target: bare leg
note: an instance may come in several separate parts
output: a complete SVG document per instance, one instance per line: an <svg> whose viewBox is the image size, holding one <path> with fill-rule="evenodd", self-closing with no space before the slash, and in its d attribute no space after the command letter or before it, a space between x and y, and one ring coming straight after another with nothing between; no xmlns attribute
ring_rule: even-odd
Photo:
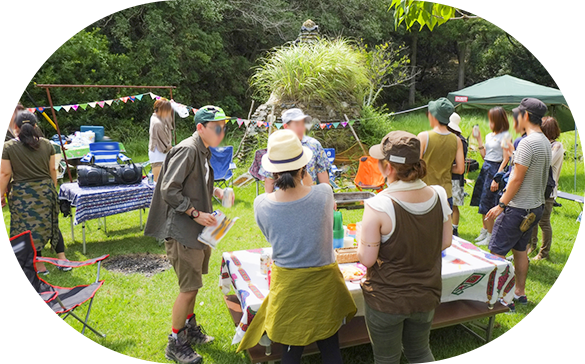
<svg viewBox="0 0 585 364"><path fill-rule="evenodd" d="M157 165L152 167L153 178L155 182L159 180L158 179L161 169L162 166L161 165Z"/></svg>
<svg viewBox="0 0 585 364"><path fill-rule="evenodd" d="M490 220L492 219L485 220L485 215L482 215L483 224L485 229L491 234L493 230L495 220Z"/></svg>
<svg viewBox="0 0 585 364"><path fill-rule="evenodd" d="M452 220L452 224L454 225L458 225L459 224L460 216L460 212L458 208L458 206L453 206Z"/></svg>
<svg viewBox="0 0 585 364"><path fill-rule="evenodd" d="M172 312L172 326L175 330L179 330L183 328L187 319L187 316L194 312L194 309L196 298L198 291L193 291L189 292L180 292L174 304Z"/></svg>
<svg viewBox="0 0 585 364"><path fill-rule="evenodd" d="M516 283L515 289L515 293L517 296L521 296L525 295L525 287L529 265L528 257L526 251L518 251L513 249L514 262Z"/></svg>

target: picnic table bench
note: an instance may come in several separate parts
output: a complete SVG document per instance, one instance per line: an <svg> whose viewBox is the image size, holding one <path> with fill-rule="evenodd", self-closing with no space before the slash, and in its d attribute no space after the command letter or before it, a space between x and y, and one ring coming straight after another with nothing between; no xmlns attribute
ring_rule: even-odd
<svg viewBox="0 0 585 364"><path fill-rule="evenodd" d="M486 303L477 301L464 300L441 303L436 310L431 330L459 325L484 342L491 341L496 314L508 312L509 308L497 302L491 310ZM356 316L348 324L343 325L339 331L339 340L341 349L370 343L364 316ZM273 363L281 358L282 352L282 345L274 343L269 347L258 345L247 350L252 363ZM240 323L243 315L240 301L236 295L225 295L224 300L233 321L236 326ZM303 355L309 355L319 353L318 346L314 343L305 348ZM488 325L481 325L475 322L488 317ZM483 337L473 330L470 326L478 329L486 333Z"/></svg>

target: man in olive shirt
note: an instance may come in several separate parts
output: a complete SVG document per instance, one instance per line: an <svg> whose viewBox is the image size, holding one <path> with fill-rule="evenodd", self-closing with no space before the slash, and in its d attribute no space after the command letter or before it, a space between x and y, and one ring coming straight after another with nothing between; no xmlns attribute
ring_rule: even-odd
<svg viewBox="0 0 585 364"><path fill-rule="evenodd" d="M214 338L205 334L197 324L194 313L195 300L199 289L203 286L202 275L207 274L211 248L197 240L205 226L212 226L217 222L212 213L212 195L223 199L223 190L213 186L214 174L210 162L211 152L208 147L218 147L225 135L225 121L229 119L220 107L204 106L195 113L196 132L173 148L165 158L154 193L145 229L145 235L152 236L158 239L164 239L167 255L177 275L180 291L172 309L172 332L169 336L165 354L166 358L182 364L200 363L202 359L190 345L210 343Z"/></svg>

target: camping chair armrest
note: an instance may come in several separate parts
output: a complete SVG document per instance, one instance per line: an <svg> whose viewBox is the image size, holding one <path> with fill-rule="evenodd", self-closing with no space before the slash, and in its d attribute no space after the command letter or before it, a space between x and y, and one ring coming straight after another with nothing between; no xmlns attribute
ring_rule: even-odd
<svg viewBox="0 0 585 364"><path fill-rule="evenodd" d="M10 296L15 297L22 300L43 303L50 302L56 298L59 293L55 291L51 292L31 293L20 290L0 282L0 292L5 293Z"/></svg>
<svg viewBox="0 0 585 364"><path fill-rule="evenodd" d="M123 162L131 162L132 160L132 159L128 157L121 153L120 153L116 156Z"/></svg>
<svg viewBox="0 0 585 364"><path fill-rule="evenodd" d="M110 255L108 254L102 256L84 261L73 261L63 260L55 258L45 257L37 257L35 262L40 262L52 264L56 266L63 267L78 268L84 266L92 265L98 262L105 260Z"/></svg>
<svg viewBox="0 0 585 364"><path fill-rule="evenodd" d="M233 170L237 168L236 164L234 162L230 162L229 167L230 170Z"/></svg>

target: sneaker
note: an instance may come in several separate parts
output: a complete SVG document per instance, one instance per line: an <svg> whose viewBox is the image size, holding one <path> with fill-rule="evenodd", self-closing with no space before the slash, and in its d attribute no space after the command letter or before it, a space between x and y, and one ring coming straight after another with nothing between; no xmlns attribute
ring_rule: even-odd
<svg viewBox="0 0 585 364"><path fill-rule="evenodd" d="M517 297L519 298L514 297L514 302L518 303L522 305L527 305L528 303L527 296L525 295L521 296Z"/></svg>
<svg viewBox="0 0 585 364"><path fill-rule="evenodd" d="M193 364L202 363L203 360L201 356L193 350L189 341L187 330L184 328L179 331L175 340L171 333L168 337L168 344L165 350L165 357L169 360L175 361L180 364Z"/></svg>
<svg viewBox="0 0 585 364"><path fill-rule="evenodd" d="M72 270L72 267L65 267L57 266L57 269L64 272L67 272Z"/></svg>
<svg viewBox="0 0 585 364"><path fill-rule="evenodd" d="M201 345L209 343L213 341L214 337L207 335L202 326L198 325L197 326L195 314L192 318L188 320L185 326L189 340L192 345Z"/></svg>
<svg viewBox="0 0 585 364"><path fill-rule="evenodd" d="M509 312L506 313L511 314L515 314L516 312L515 305L512 301L512 303L510 303L506 306L509 308Z"/></svg>
<svg viewBox="0 0 585 364"><path fill-rule="evenodd" d="M43 271L37 271L38 276L39 275L43 275L45 276L50 274L51 273L47 270Z"/></svg>
<svg viewBox="0 0 585 364"><path fill-rule="evenodd" d="M476 242L483 241L486 237L488 232L487 229L482 228L480 232L480 234L475 240Z"/></svg>
<svg viewBox="0 0 585 364"><path fill-rule="evenodd" d="M486 237L482 240L476 243L477 246L488 246L491 239L491 233L487 232L486 235Z"/></svg>
<svg viewBox="0 0 585 364"><path fill-rule="evenodd" d="M553 203L553 207L562 207L562 204L559 203L555 201Z"/></svg>
<svg viewBox="0 0 585 364"><path fill-rule="evenodd" d="M458 228L454 227L453 228L453 236L459 236L458 233Z"/></svg>

